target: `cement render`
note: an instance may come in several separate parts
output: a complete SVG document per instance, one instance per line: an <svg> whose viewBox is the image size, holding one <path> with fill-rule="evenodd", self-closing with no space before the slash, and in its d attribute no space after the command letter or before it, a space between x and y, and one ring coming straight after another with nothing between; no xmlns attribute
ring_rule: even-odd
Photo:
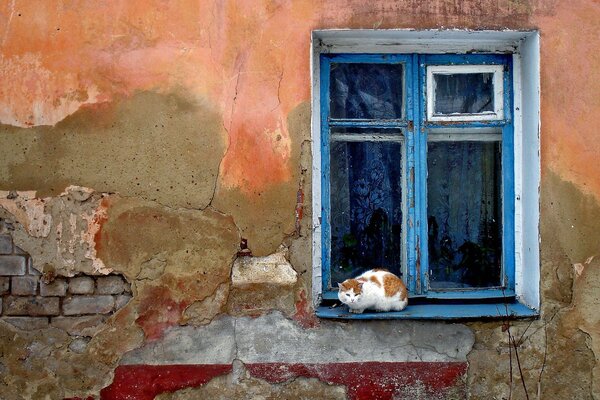
<svg viewBox="0 0 600 400"><path fill-rule="evenodd" d="M407 362L414 361L437 362L464 362L474 343L474 336L471 330L461 324L435 324L407 321L379 321L348 323L323 321L318 328L304 329L277 311L256 318L223 316L214 320L210 325L199 327L177 327L169 329L163 338L125 355L120 364L231 364L235 358L245 363L330 363L375 361L380 362Z"/></svg>

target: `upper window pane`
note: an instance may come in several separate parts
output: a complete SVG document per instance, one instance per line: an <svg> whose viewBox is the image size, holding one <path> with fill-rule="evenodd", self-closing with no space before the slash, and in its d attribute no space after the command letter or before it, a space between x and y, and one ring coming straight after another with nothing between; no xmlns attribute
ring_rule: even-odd
<svg viewBox="0 0 600 400"><path fill-rule="evenodd" d="M499 65L436 65L427 67L427 120L432 121L471 121L500 120L504 118L503 109L504 96L503 79L503 66Z"/></svg>
<svg viewBox="0 0 600 400"><path fill-rule="evenodd" d="M402 64L352 63L332 63L330 78L330 117L336 119L401 119L403 115L404 99L403 93L404 81Z"/></svg>
<svg viewBox="0 0 600 400"><path fill-rule="evenodd" d="M474 114L494 111L493 78L493 73L466 73L464 74L434 74L434 114Z"/></svg>

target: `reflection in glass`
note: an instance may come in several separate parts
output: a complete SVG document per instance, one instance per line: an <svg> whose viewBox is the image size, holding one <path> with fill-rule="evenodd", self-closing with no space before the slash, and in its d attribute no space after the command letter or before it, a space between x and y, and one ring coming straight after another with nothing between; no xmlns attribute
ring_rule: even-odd
<svg viewBox="0 0 600 400"><path fill-rule="evenodd" d="M331 118L344 119L401 119L403 106L403 64L374 64L352 63L332 63L330 79L330 112Z"/></svg>
<svg viewBox="0 0 600 400"><path fill-rule="evenodd" d="M401 256L402 197L401 182L401 143L365 142L332 142L331 147L331 272L331 285L337 288L337 283L373 268L385 268L400 274Z"/></svg>
<svg viewBox="0 0 600 400"><path fill-rule="evenodd" d="M450 74L436 74L433 75L434 79L434 115L445 114L474 114L488 112L494 112L494 102L493 73L472 73Z"/></svg>
<svg viewBox="0 0 600 400"><path fill-rule="evenodd" d="M428 185L427 198L428 204L429 284L431 289L475 288L501 286L501 148L499 142L428 142Z"/></svg>

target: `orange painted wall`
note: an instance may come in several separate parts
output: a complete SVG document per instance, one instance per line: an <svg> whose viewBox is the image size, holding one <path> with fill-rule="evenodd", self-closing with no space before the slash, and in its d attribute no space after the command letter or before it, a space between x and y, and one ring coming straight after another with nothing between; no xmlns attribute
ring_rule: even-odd
<svg viewBox="0 0 600 400"><path fill-rule="evenodd" d="M600 155L599 125L600 87L600 2L591 0L557 1L499 1L483 0L422 2L418 1L276 1L272 0L212 1L117 0L108 2L72 1L60 2L11 0L0 4L1 69L0 102L0 123L21 126L53 125L83 106L113 101L141 90L167 92L182 90L221 114L229 146L221 167L221 183L226 187L241 188L248 193L290 180L290 139L286 119L290 111L299 104L310 100L309 39L311 29L336 28L437 28L441 27L511 29L539 28L542 34L542 125L543 165L600 199L600 181L594 164Z"/></svg>

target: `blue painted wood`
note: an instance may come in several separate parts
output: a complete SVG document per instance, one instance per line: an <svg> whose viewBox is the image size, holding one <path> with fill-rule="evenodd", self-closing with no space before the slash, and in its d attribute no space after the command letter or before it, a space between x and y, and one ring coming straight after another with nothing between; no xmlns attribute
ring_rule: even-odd
<svg viewBox="0 0 600 400"><path fill-rule="evenodd" d="M352 127L359 128L364 127L387 128L403 128L408 126L408 122L405 120L350 120L330 119L328 123L330 127Z"/></svg>
<svg viewBox="0 0 600 400"><path fill-rule="evenodd" d="M427 298L438 299L478 299L501 298L509 298L515 296L515 290L493 289L487 289L485 290L464 290L442 291L429 291L427 294Z"/></svg>
<svg viewBox="0 0 600 400"><path fill-rule="evenodd" d="M443 122L435 121L425 121L424 123L428 129L443 128L470 128L503 127L507 125L507 121L503 120L494 120L492 121L474 121L470 122L450 121Z"/></svg>
<svg viewBox="0 0 600 400"><path fill-rule="evenodd" d="M439 299L471 299L500 298L514 295L514 265L515 261L514 234L514 143L512 117L513 98L512 91L512 59L510 55L431 55L323 54L321 58L321 111L322 245L322 258L323 268L322 291L324 299L337 299L337 291L330 285L331 252L329 134L331 127L355 127L406 128L404 171L406 185L403 189L405 206L405 246L403 259L404 263L405 278L410 294L415 297L427 297ZM504 289L493 288L463 291L428 291L427 199L427 131L439 128L454 128L474 128L497 127L502 128L503 198L503 261ZM426 65L466 65L470 64L505 64L504 85L504 121L447 122L426 122ZM329 78L331 62L405 63L405 120L329 120ZM400 313L348 314L342 318L376 319L399 318L419 319L492 317L493 305L469 305L458 306L454 305L415 305ZM537 312L515 302L509 308L519 316L536 316ZM318 310L317 315L327 318L334 318L326 308ZM420 274L416 269L420 264Z"/></svg>
<svg viewBox="0 0 600 400"><path fill-rule="evenodd" d="M503 221L503 280L505 294L514 293L514 254L515 250L514 245L514 143L512 119L512 57L508 55L421 55L419 59L420 77L422 90L421 105L421 119L426 127L424 138L426 142L427 131L439 128L471 128L500 127L502 131L502 155ZM427 94L426 89L426 69L428 65L470 65L468 64L488 65L504 65L506 71L503 77L504 89L504 119L499 121L445 122L430 122L426 121ZM436 292L429 291L427 297L436 298L486 298L503 297L502 291L499 292L495 289L478 289L480 290ZM422 215L423 222L427 222L426 207ZM426 196L426 177L421 190ZM426 161L422 167L426 170Z"/></svg>
<svg viewBox="0 0 600 400"><path fill-rule="evenodd" d="M507 61L504 76L504 99L505 119L507 123L502 130L502 153L503 201L502 205L503 211L503 262L505 287L511 290L515 288L515 177L514 136L514 127L512 119L512 113L514 102L513 89L512 84L513 80L512 73L512 58L508 58Z"/></svg>
<svg viewBox="0 0 600 400"><path fill-rule="evenodd" d="M337 293L332 286L331 277L331 244L330 199L330 128L335 126L356 127L406 128L409 123L405 120L333 120L329 119L330 111L330 74L332 62L339 63L345 62L352 63L404 63L405 71L412 71L411 66L412 56L399 54L321 54L320 61L321 137L321 200L322 208L321 212L322 242L322 292L323 298L337 298ZM405 72L405 85L409 84L409 73ZM405 94L404 104L409 104L412 100Z"/></svg>
<svg viewBox="0 0 600 400"><path fill-rule="evenodd" d="M507 64L510 59L511 59L512 55L500 54L460 54L462 55L454 54L430 54L426 55L424 54L420 56L420 64L433 65L498 65Z"/></svg>
<svg viewBox="0 0 600 400"><path fill-rule="evenodd" d="M484 318L501 320L505 319L526 318L532 318L539 317L539 311L530 308L520 303L513 303L483 304L434 304L410 305L402 311L398 312L366 312L362 314L354 314L349 312L347 306L340 306L333 308L325 306L317 308L316 313L318 317L330 319L355 320L377 320L396 319L419 320L437 320L442 319L447 320L480 319Z"/></svg>
<svg viewBox="0 0 600 400"><path fill-rule="evenodd" d="M321 57L327 57L332 62L341 63L339 62L358 63L408 63L411 61L412 55L400 54L377 54L355 53L347 54L322 54Z"/></svg>
<svg viewBox="0 0 600 400"><path fill-rule="evenodd" d="M322 292L329 291L330 287L331 255L330 251L331 245L330 206L330 155L329 132L329 127L327 123L329 112L329 89L330 67L330 57L321 56L320 63L321 79L320 83L321 117L321 206L322 258Z"/></svg>
<svg viewBox="0 0 600 400"><path fill-rule="evenodd" d="M420 273L418 277L421 288L420 294L427 294L429 283L428 263L427 200L427 131L425 127L426 103L426 79L425 70L421 65L421 55L415 55L415 65L419 67L415 73L415 85L419 92L415 94L419 100L415 102L415 118L418 122L417 140L418 150L415 162L417 166L417 173L415 174L416 196L418 197L417 206L415 213L417 215L416 226L416 246L415 251L418 257Z"/></svg>

